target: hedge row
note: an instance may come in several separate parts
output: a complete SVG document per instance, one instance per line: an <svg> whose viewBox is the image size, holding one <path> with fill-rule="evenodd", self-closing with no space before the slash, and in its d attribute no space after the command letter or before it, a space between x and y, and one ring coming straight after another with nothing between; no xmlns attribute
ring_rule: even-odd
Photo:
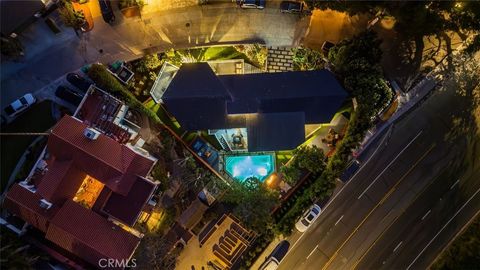
<svg viewBox="0 0 480 270"><path fill-rule="evenodd" d="M245 270L250 269L252 265L258 258L273 239L274 237L273 233L269 232L262 234L258 236L256 240L251 244L249 249L243 254L239 260L237 260L237 265L234 265L233 269Z"/></svg>
<svg viewBox="0 0 480 270"><path fill-rule="evenodd" d="M95 83L98 87L113 94L115 96L123 100L130 107L138 110L149 117L154 123L161 124L159 117L152 111L145 107L141 102L137 100L135 96L122 85L107 69L104 65L100 64L92 64L88 71L88 75Z"/></svg>
<svg viewBox="0 0 480 270"><path fill-rule="evenodd" d="M308 209L315 201L324 199L331 195L335 186L335 182L328 179L324 176L325 172L318 176L312 175L309 177L313 177L313 181L305 183L311 185L307 186L301 195L292 198L293 204L291 202L286 202L287 206L291 203L291 208L285 212L283 216L279 218L278 222L276 223L275 230L277 234L289 235L292 231L294 227L296 221L299 219L306 209Z"/></svg>
<svg viewBox="0 0 480 270"><path fill-rule="evenodd" d="M335 187L335 181L347 167L354 149L358 148L367 131L372 125L372 118L391 98L391 92L384 80L380 65L381 51L379 47L381 43L373 32L365 32L350 40L345 40L330 50L329 59L333 66L337 75L343 79L345 87L349 90L359 103L357 110L352 113L346 134L337 147L334 155L329 158L325 169L314 177L313 183L306 189L301 196L292 198L294 202L290 209L280 218L276 225L277 232L286 235L290 234L296 221L309 206L316 200L321 200L330 195Z"/></svg>

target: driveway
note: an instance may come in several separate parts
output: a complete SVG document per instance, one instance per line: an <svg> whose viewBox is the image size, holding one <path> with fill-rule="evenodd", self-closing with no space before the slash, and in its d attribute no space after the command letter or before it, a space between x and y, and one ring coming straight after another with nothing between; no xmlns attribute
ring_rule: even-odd
<svg viewBox="0 0 480 270"><path fill-rule="evenodd" d="M369 17L365 15L348 16L347 14L327 9L328 10L314 10L310 22L307 33L304 38L303 43L308 47L320 49L324 41L330 41L336 43L346 38L350 38L366 29L368 23Z"/></svg>

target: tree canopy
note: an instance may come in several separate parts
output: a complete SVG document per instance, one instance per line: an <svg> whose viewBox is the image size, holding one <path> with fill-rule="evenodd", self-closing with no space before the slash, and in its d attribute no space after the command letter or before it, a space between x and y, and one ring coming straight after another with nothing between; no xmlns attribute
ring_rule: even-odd
<svg viewBox="0 0 480 270"><path fill-rule="evenodd" d="M317 70L323 68L324 64L322 60L322 53L316 50L302 47L292 48L293 55L292 57L294 70L304 71L305 70Z"/></svg>
<svg viewBox="0 0 480 270"><path fill-rule="evenodd" d="M393 16L396 20L395 30L400 33L407 36L414 36L418 35L422 36L429 35L441 32L445 30L452 30L456 31L463 30L471 31L469 30L479 31L480 11L480 2L476 1L462 1L458 2L454 1L316 1L310 0L306 2L314 7L322 10L329 9L347 13L350 15L355 15L363 13L374 15L380 12L384 15L388 15Z"/></svg>
<svg viewBox="0 0 480 270"><path fill-rule="evenodd" d="M328 58L333 67L333 69L344 81L344 85L352 94L356 98L360 105L365 107L365 112L371 117L380 111L388 102L392 97L392 92L383 77L382 69L380 65L382 54L380 47L381 41L373 31L366 31L348 40L344 40L331 49L329 53Z"/></svg>
<svg viewBox="0 0 480 270"><path fill-rule="evenodd" d="M288 165L281 167L281 171L283 178L287 183L294 186L301 176L303 171L308 171L314 174L320 174L324 170L326 162L325 156L322 150L315 145L311 146L303 146L298 148L293 151L294 158L292 160Z"/></svg>
<svg viewBox="0 0 480 270"><path fill-rule="evenodd" d="M227 189L225 194L221 200L226 203L233 205L233 214L241 220L247 228L251 229L258 232L264 232L267 228L271 226L272 220L270 213L273 208L278 202L278 195L275 191L271 190L257 178L252 177L247 179L242 183L234 181L231 184L230 188Z"/></svg>

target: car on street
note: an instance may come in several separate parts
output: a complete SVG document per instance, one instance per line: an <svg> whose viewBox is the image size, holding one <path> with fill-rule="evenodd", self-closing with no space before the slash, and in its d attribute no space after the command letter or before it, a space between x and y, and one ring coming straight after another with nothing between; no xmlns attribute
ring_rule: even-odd
<svg viewBox="0 0 480 270"><path fill-rule="evenodd" d="M110 0L98 0L99 2L100 8L104 21L110 24L114 22L115 20L115 16L111 5Z"/></svg>
<svg viewBox="0 0 480 270"><path fill-rule="evenodd" d="M81 102L83 98L83 95L73 90L61 85L56 89L55 94L58 98L62 99L76 106L78 106Z"/></svg>
<svg viewBox="0 0 480 270"><path fill-rule="evenodd" d="M69 83L77 88L83 92L85 92L88 90L92 83L91 83L84 78L79 75L75 73L68 73L66 77L66 78Z"/></svg>
<svg viewBox="0 0 480 270"><path fill-rule="evenodd" d="M25 95L9 104L4 110L7 115L12 117L17 115L24 111L36 102L36 98L30 93L25 94Z"/></svg>
<svg viewBox="0 0 480 270"><path fill-rule="evenodd" d="M303 2L289 1L282 1L280 4L280 11L283 13L302 14L300 13L309 13L311 12L305 9L305 5Z"/></svg>
<svg viewBox="0 0 480 270"><path fill-rule="evenodd" d="M247 9L264 9L265 7L265 0L237 0L237 4L242 8Z"/></svg>
<svg viewBox="0 0 480 270"><path fill-rule="evenodd" d="M288 251L290 244L288 241L284 240L278 244L272 252L266 259L264 263L260 266L259 270L273 270L277 269L280 263L285 256Z"/></svg>
<svg viewBox="0 0 480 270"><path fill-rule="evenodd" d="M321 212L321 208L318 204L313 204L304 214L298 221L295 226L297 230L301 232L305 232L309 227L319 216Z"/></svg>

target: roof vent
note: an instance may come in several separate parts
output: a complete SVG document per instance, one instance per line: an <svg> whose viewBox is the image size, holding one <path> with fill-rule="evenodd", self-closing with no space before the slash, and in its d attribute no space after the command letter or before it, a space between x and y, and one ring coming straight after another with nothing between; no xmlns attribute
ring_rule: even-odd
<svg viewBox="0 0 480 270"><path fill-rule="evenodd" d="M36 189L34 185L32 184L30 184L26 181L23 181L19 182L19 185L23 187L33 193L37 192L36 191Z"/></svg>
<svg viewBox="0 0 480 270"><path fill-rule="evenodd" d="M41 208L46 209L50 209L52 205L53 204L49 202L44 199L41 199L40 202L40 204L39 204Z"/></svg>
<svg viewBox="0 0 480 270"><path fill-rule="evenodd" d="M150 206L155 207L157 203L155 200L151 199L150 199L148 203Z"/></svg>
<svg viewBox="0 0 480 270"><path fill-rule="evenodd" d="M84 131L84 136L89 139L91 140L95 140L99 137L100 133L100 132L92 128L86 128Z"/></svg>

